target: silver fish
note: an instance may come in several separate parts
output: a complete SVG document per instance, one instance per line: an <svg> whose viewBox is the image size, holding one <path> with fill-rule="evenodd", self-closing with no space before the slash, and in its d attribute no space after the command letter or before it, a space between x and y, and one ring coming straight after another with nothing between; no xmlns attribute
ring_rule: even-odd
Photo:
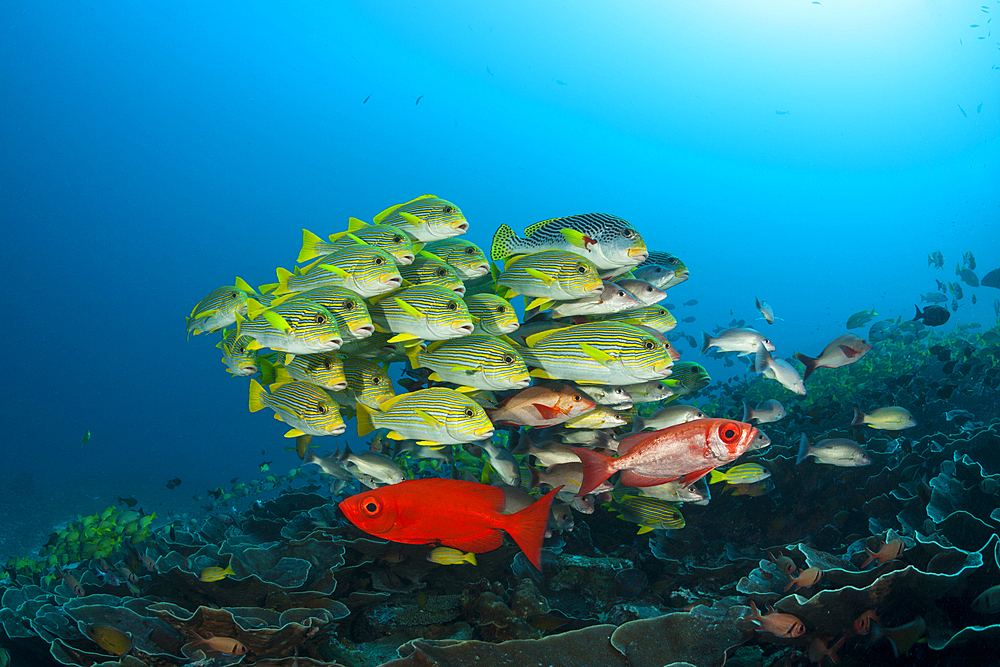
<svg viewBox="0 0 1000 667"><path fill-rule="evenodd" d="M722 352L739 352L739 356L746 356L756 352L759 344L763 344L767 351L772 351L776 348L769 339L759 332L750 328L733 328L724 330L714 337L703 331L702 334L703 338L701 353L705 355L711 347L716 347Z"/></svg>
<svg viewBox="0 0 1000 667"><path fill-rule="evenodd" d="M636 416L633 421L633 433L637 433L646 429L659 430L690 421L707 418L707 415L695 406L678 404L662 408L649 417Z"/></svg>
<svg viewBox="0 0 1000 667"><path fill-rule="evenodd" d="M803 379L792 366L782 359L777 357L772 357L766 348L763 340L758 345L754 367L756 372L761 373L766 377L775 380L787 389L797 394L806 395L806 390Z"/></svg>
<svg viewBox="0 0 1000 667"><path fill-rule="evenodd" d="M743 401L744 412L741 421L749 423L751 419L756 419L758 424L775 422L784 418L787 414L784 408L780 402L774 399L769 399L760 403L756 407L752 407L748 401Z"/></svg>
<svg viewBox="0 0 1000 667"><path fill-rule="evenodd" d="M581 315L604 315L617 313L636 308L640 308L643 304L624 287L609 281L602 281L603 289L599 295L593 295L570 301L556 302L550 309L553 317L565 317Z"/></svg>
<svg viewBox="0 0 1000 667"><path fill-rule="evenodd" d="M869 465L873 463L864 450L855 441L844 438L837 438L821 440L815 445L810 446L807 436L802 434L800 442L796 464L800 464L809 456L815 457L818 462L839 467L860 467Z"/></svg>

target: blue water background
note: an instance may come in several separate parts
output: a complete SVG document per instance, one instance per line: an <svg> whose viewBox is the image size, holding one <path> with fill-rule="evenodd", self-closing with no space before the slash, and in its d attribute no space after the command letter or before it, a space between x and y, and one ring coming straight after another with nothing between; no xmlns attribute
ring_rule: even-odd
<svg viewBox="0 0 1000 667"><path fill-rule="evenodd" d="M247 381L225 374L214 335L185 339L184 317L203 295L239 276L254 284L273 282L275 266L293 266L304 227L324 235L426 192L458 203L472 224L468 238L486 248L499 223L521 228L540 219L593 211L616 213L636 224L651 246L679 254L693 275L668 295L677 316L698 318L680 329L692 335L735 318L754 319L754 296L768 300L783 320L768 328L781 356L819 352L854 311L875 307L881 317L911 317L919 294L934 290L933 278L952 280L962 251L975 251L980 275L1000 265L1000 168L996 136L1000 120L1000 44L987 21L1000 14L997 0L718 2L375 2L259 3L11 2L0 4L0 309L6 359L0 408L3 472L70 481L102 474L127 479L195 478L209 485L257 475L261 459L281 472L297 464L269 411L247 412ZM993 289L966 289L966 299L945 330L960 322L994 323ZM945 271L927 268L926 253L943 251ZM732 372L708 360L713 375ZM679 342L686 360L698 353Z"/></svg>

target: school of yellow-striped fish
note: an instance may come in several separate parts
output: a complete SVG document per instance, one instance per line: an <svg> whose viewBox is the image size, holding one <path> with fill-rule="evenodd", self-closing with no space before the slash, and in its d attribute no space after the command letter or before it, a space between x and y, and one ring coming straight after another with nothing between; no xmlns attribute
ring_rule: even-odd
<svg viewBox="0 0 1000 667"><path fill-rule="evenodd" d="M459 206L433 195L424 195L376 214L370 223L354 218L325 238L305 229L295 268L276 267L276 281L253 288L243 278L209 292L187 316L187 335L216 334L228 373L249 379L248 406L251 413L268 409L287 426L302 464L316 463L332 479L332 492L396 483L407 478L449 474L535 495L561 486L551 525L559 530L573 527L566 504L581 512L594 512L594 497L578 497L585 470L573 446L617 454L617 428L663 428L706 416L695 408L672 402L707 385L710 379L701 365L683 360L665 336L678 322L659 302L690 275L685 263L670 251L649 249L635 226L617 215L592 213L547 219L518 231L501 224L487 252L462 237L470 226ZM637 524L640 532L683 528L680 502L707 502L708 485L697 488L677 482L645 487L622 487L603 497L622 519ZM333 456L322 457L313 452L325 436L339 436L349 429L368 441L369 451L352 452L342 442ZM435 562L450 564L476 562L455 551L441 551ZM750 474L744 469L716 479L744 483ZM612 488L605 483L593 491L606 494Z"/></svg>

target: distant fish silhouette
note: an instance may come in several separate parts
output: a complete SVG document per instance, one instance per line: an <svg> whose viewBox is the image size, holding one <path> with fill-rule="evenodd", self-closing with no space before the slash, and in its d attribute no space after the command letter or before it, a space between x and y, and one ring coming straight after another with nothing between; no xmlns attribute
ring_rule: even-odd
<svg viewBox="0 0 1000 667"><path fill-rule="evenodd" d="M363 101L363 105L364 104L370 99L371 95L370 93Z"/></svg>
<svg viewBox="0 0 1000 667"><path fill-rule="evenodd" d="M977 114L981 113L981 111L983 104L981 101L977 107Z"/></svg>
<svg viewBox="0 0 1000 667"><path fill-rule="evenodd" d="M416 99L415 105L418 105L420 101L424 96L422 95ZM964 115L964 112L963 113Z"/></svg>
<svg viewBox="0 0 1000 667"><path fill-rule="evenodd" d="M786 110L782 111L783 110L775 110L775 113L778 115L786 115L790 114L790 111Z"/></svg>
<svg viewBox="0 0 1000 667"><path fill-rule="evenodd" d="M967 118L967 114L964 110L960 105L957 105L959 109L963 116Z"/></svg>
<svg viewBox="0 0 1000 667"><path fill-rule="evenodd" d="M817 5L821 5L821 3L819 1L815 0L813 0L812 4Z"/></svg>
<svg viewBox="0 0 1000 667"><path fill-rule="evenodd" d="M491 70L490 69L488 65L486 67L487 72L491 75L489 76L495 76Z"/></svg>
<svg viewBox="0 0 1000 667"><path fill-rule="evenodd" d="M563 81L559 80L556 80L556 83L559 85L567 85L567 83Z"/></svg>

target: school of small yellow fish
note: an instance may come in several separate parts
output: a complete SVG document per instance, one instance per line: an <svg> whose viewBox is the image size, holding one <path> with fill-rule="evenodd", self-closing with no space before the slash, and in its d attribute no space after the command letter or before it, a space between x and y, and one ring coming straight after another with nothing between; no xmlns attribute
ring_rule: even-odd
<svg viewBox="0 0 1000 667"><path fill-rule="evenodd" d="M642 532L683 528L682 502L708 503L708 483L726 482L738 494L765 494L770 473L758 463L731 465L744 453L770 445L757 426L786 416L776 399L745 409L743 421L712 418L695 407L672 402L708 386L709 376L700 364L683 360L665 336L678 322L659 302L690 275L684 261L669 252L649 249L634 225L615 215L592 213L549 219L530 225L520 234L505 224L495 232L489 252L462 238L470 226L459 206L430 194L379 212L370 224L355 218L325 239L306 229L295 269L276 268L276 281L254 288L240 278L202 298L187 318L188 335L219 332L224 364L232 375L250 378L248 406L252 413L268 408L285 424L303 465L314 464L333 478L332 493L361 489L340 507L360 530L398 542L439 544L431 559L442 564L474 564L474 554L497 548L504 529L539 568L541 533L573 528L572 511L591 513L601 503ZM772 354L776 345L754 328L735 328L704 336L702 352L755 354L754 370L797 394L805 394L804 380L791 364ZM833 466L859 466L871 463L858 444L846 438L809 443L803 434L798 463L809 457ZM853 333L836 338L816 359L797 354L809 373L854 363L872 348ZM489 540L480 539L483 517L430 506L454 498L485 503L511 520L497 518ZM314 437L343 435L350 421L359 438L369 438L369 451L352 451L345 444L328 457L316 454ZM913 420L903 408L891 407L857 415L855 423L888 429L908 428ZM382 510L389 503L433 515L422 528L394 526ZM537 528L528 508L546 491L543 504L551 503L548 527ZM470 486L433 487L418 482L447 475ZM766 322L775 320L770 305L757 301ZM441 539L444 522L455 535ZM514 308L515 297L524 297L523 309ZM615 487L606 480L621 472Z"/></svg>

